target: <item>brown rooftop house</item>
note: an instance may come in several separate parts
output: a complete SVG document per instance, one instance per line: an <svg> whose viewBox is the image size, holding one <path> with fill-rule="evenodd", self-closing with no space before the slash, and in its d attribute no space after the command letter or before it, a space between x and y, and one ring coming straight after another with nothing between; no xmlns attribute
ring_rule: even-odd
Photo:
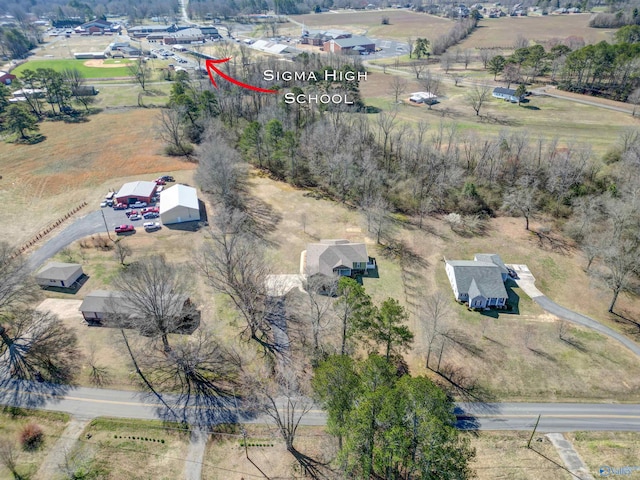
<svg viewBox="0 0 640 480"><path fill-rule="evenodd" d="M38 284L43 287L51 287L72 288L83 275L83 270L81 265L76 263L48 262L43 268L39 270L35 276L35 278Z"/></svg>
<svg viewBox="0 0 640 480"><path fill-rule="evenodd" d="M123 292L116 291L94 290L86 296L79 308L86 322L92 326L118 327L122 326L127 328L131 322L138 319L134 314L136 309ZM173 299L161 303L168 310L162 314L167 317L179 317L179 321L174 322L177 326L173 333L191 334L199 324L200 314L188 297L175 295Z"/></svg>
<svg viewBox="0 0 640 480"><path fill-rule="evenodd" d="M328 276L336 275L353 277L359 275L367 275L368 271L376 269L375 259L368 256L365 243L352 243L347 240L339 239L320 240L320 243L307 244L306 263L306 273L311 276L317 274L322 274Z"/></svg>

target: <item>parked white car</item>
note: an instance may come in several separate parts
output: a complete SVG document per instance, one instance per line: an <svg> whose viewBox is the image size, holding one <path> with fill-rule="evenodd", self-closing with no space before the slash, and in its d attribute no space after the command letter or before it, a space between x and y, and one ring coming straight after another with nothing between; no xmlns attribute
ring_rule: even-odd
<svg viewBox="0 0 640 480"><path fill-rule="evenodd" d="M161 224L158 222L145 222L143 225L146 231L152 231L157 230L161 228Z"/></svg>

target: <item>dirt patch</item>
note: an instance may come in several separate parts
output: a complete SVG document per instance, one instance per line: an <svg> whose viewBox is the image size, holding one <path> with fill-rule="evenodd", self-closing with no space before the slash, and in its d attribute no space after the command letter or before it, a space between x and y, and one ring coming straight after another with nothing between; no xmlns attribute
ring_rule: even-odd
<svg viewBox="0 0 640 480"><path fill-rule="evenodd" d="M116 62L108 64L102 59L92 59L85 62L84 61L84 65L88 67L105 68L115 68L126 67L132 65L131 63L127 62L127 63L115 61Z"/></svg>

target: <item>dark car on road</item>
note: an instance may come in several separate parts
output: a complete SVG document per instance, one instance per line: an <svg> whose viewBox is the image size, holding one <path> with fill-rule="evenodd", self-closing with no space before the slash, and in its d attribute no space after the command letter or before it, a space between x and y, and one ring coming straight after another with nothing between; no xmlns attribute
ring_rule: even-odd
<svg viewBox="0 0 640 480"><path fill-rule="evenodd" d="M120 233L135 232L135 228L134 226L129 224L130 225L122 225L115 227L115 232L119 234Z"/></svg>

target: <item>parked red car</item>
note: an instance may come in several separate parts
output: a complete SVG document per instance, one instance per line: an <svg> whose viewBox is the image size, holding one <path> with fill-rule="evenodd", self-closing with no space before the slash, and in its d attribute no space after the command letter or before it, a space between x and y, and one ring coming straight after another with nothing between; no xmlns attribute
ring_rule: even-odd
<svg viewBox="0 0 640 480"><path fill-rule="evenodd" d="M137 210L129 210L124 213L128 216L126 217L131 217L131 216L139 214Z"/></svg>
<svg viewBox="0 0 640 480"><path fill-rule="evenodd" d="M127 205L122 203L116 203L118 204L114 204L113 207L114 210L123 210L127 209Z"/></svg>
<svg viewBox="0 0 640 480"><path fill-rule="evenodd" d="M141 209L140 213L143 215L150 212L159 213L159 207L147 207L142 209Z"/></svg>
<svg viewBox="0 0 640 480"><path fill-rule="evenodd" d="M129 224L130 225L121 225L115 228L115 232L118 233L134 232L135 231L135 227L134 226Z"/></svg>
<svg viewBox="0 0 640 480"><path fill-rule="evenodd" d="M156 185L166 185L166 182L162 179L158 179L155 181Z"/></svg>

